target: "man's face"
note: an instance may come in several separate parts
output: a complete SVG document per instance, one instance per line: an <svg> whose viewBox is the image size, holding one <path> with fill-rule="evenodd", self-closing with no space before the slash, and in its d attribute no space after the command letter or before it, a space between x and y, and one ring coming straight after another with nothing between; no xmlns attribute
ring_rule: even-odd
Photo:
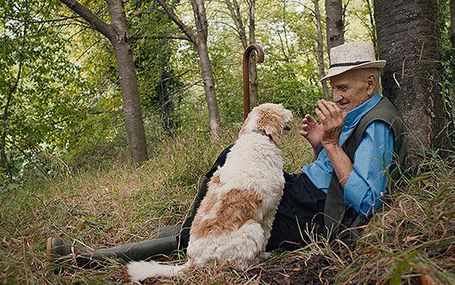
<svg viewBox="0 0 455 285"><path fill-rule="evenodd" d="M332 88L332 95L333 100L339 107L343 112L348 112L361 104L371 97L372 94L371 89L371 85L368 84L368 75L360 70L351 70L335 76L330 79L330 84Z"/></svg>

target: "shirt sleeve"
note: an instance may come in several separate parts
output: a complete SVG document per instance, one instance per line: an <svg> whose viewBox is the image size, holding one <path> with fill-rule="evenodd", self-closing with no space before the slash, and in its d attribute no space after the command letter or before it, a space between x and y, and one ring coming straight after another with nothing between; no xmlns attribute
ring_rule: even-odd
<svg viewBox="0 0 455 285"><path fill-rule="evenodd" d="M377 209L382 205L382 194L386 191L387 175L387 171L392 161L393 157L394 143L393 132L389 126L384 122L380 121L374 121L368 126L354 155L353 169L349 176L344 188L344 196L345 204L351 207L357 211L359 215L368 218Z"/></svg>

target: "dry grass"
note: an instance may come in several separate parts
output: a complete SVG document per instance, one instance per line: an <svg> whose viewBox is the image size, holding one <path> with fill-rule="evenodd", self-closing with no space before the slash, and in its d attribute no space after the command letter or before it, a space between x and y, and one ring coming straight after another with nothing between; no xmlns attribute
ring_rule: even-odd
<svg viewBox="0 0 455 285"><path fill-rule="evenodd" d="M98 248L151 238L153 229L162 225L175 223L183 219L195 193L198 179L210 166L220 151L235 140L236 132L235 128L224 133L222 141L212 142L204 136L170 139L155 147L150 160L139 169L135 169L120 161L100 170L90 170L78 173L69 171L67 177L52 181L39 180L29 181L20 187L0 193L0 284L122 284L122 266L116 263L102 271L80 270L69 265L63 274L54 274L55 267L45 259L45 239L50 236L59 236L76 244ZM439 159L428 159L416 178L403 181L389 202L390 210L377 214L367 227L355 250L334 250L331 244L321 241L315 242L296 252L280 254L276 253L269 259L246 272L239 272L220 264L213 264L178 278L148 280L150 284L284 284L348 284L418 284L425 280L432 280L438 284L455 284L455 173L451 165ZM301 163L311 160L312 154L307 145L298 137L297 122L293 133L284 140L283 145L287 171L294 172L299 170Z"/></svg>
<svg viewBox="0 0 455 285"><path fill-rule="evenodd" d="M452 164L439 159L435 160L428 159L426 163L421 165L421 170L416 177L409 180L403 180L391 198L389 210L375 216L366 229L353 254L353 259L351 264L341 270L337 280L341 283L370 283L383 284L387 283L396 284L404 283L415 284L416 280L425 284L455 284L455 172ZM436 283L425 283L421 280L431 280Z"/></svg>

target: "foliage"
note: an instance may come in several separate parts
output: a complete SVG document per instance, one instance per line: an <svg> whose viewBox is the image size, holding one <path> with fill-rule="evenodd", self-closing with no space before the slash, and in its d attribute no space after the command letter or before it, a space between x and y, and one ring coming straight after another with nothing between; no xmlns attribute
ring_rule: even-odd
<svg viewBox="0 0 455 285"><path fill-rule="evenodd" d="M135 39L133 48L135 57L136 72L139 83L139 88L142 96L142 102L146 115L154 119L154 115L156 114L163 128L168 134L172 134L179 125L179 118L173 114L175 107L179 105L182 95L183 84L180 79L182 74L176 74L170 62L174 50L176 49L177 43L165 38L174 30L170 20L160 8L157 2L151 1L148 3L134 4L130 3L133 7L129 8L131 12L128 16L130 17L130 24L132 28L131 34L131 38Z"/></svg>
<svg viewBox="0 0 455 285"><path fill-rule="evenodd" d="M6 124L7 128L6 143L5 147L8 154L8 164L12 171L23 170L26 163L35 163L42 152L58 154L63 150L75 145L81 132L81 126L80 121L90 115L92 97L96 96L95 88L91 85L86 75L81 73L81 68L69 60L70 53L66 47L66 40L62 35L61 31L50 26L47 21L53 18L58 9L53 2L45 4L39 1L17 1L4 3L6 9L0 9L6 13L0 16L4 20L5 28L1 39L2 55L0 85L2 89L2 110L4 110L7 102L7 96L11 96ZM36 164L44 173L48 171L41 166ZM17 89L11 89L17 80ZM21 64L21 72L19 76L19 68Z"/></svg>
<svg viewBox="0 0 455 285"><path fill-rule="evenodd" d="M50 176L61 168L90 165L90 157L99 165L106 159L115 159L116 153L125 151L126 137L122 121L123 114L116 69L110 44L82 21L65 18L69 11L58 1L2 1L0 16L2 23L0 42L0 106L3 114L9 92L14 87L19 65L22 61L22 69L17 88L13 92L8 110L5 150L7 161L0 166L0 177L20 177L29 171ZM182 34L154 1L126 1L125 8L130 28L130 40L132 44L148 140L151 147L168 135L184 134L192 130L207 131L207 110L196 50L189 42L176 39ZM265 49L265 63L258 65L259 101L282 103L300 115L312 113L314 102L322 97L315 50L316 30L310 3L294 1L281 1L257 0L256 15L256 40ZM208 43L216 80L216 88L222 122L227 126L239 124L242 120L242 46L224 2L208 1L209 33ZM347 41L367 39L371 33L365 3L348 1L345 20ZM449 93L450 63L451 52L447 36L448 18L447 1L440 1L439 22L443 37L441 44L447 81L442 83ZM172 2L183 20L191 24L192 10L187 2ZM108 22L106 7L101 1L85 1L84 3ZM247 1L239 1L244 21L247 16ZM451 106L447 100L446 109L450 114Z"/></svg>

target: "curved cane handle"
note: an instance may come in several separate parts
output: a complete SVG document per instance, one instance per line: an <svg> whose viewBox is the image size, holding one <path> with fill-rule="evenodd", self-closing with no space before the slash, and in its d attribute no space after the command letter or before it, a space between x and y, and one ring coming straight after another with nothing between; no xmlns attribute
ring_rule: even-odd
<svg viewBox="0 0 455 285"><path fill-rule="evenodd" d="M245 120L248 115L250 111L250 99L249 76L249 66L250 56L253 50L255 50L257 54L257 60L256 58L257 63L262 63L264 60L264 54L263 50L259 45L255 44L251 44L245 49L243 57L243 91L244 95L243 102L243 110L244 118Z"/></svg>

